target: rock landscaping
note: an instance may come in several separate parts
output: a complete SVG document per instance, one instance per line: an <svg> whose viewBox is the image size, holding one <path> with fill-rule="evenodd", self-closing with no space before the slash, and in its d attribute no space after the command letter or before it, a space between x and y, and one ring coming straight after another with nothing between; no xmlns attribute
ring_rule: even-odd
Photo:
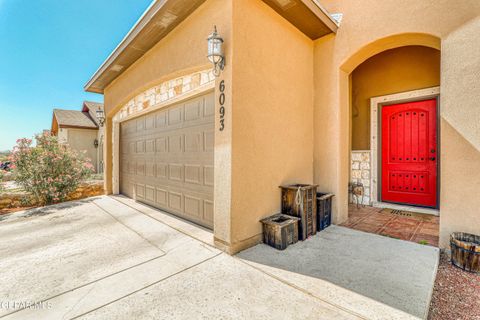
<svg viewBox="0 0 480 320"><path fill-rule="evenodd" d="M28 208L35 207L39 205L33 197L28 193L19 188L8 188L0 193L0 212L10 212L15 208ZM66 200L68 201L81 199L89 197L96 196L104 194L103 181L99 180L92 181L87 181L83 182L78 186L76 190L69 195Z"/></svg>
<svg viewBox="0 0 480 320"><path fill-rule="evenodd" d="M428 319L431 320L449 320L453 319L462 320L480 320L480 274L477 274L465 271L452 265L450 261L450 257L446 254L442 254L440 258L439 268L438 269Z"/></svg>

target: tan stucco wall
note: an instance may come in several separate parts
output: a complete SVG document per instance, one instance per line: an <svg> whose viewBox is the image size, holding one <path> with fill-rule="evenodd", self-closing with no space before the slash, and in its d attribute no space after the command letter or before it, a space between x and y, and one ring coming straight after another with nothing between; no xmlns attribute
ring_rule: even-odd
<svg viewBox="0 0 480 320"><path fill-rule="evenodd" d="M207 44L206 39L213 30L215 24L222 36L227 41L230 28L231 15L230 10L230 1L218 0L208 0L196 10L192 14L151 49L105 89L104 98L106 114L110 115L138 93L169 79L198 70L209 68L210 64L206 58L207 52Z"/></svg>
<svg viewBox="0 0 480 320"><path fill-rule="evenodd" d="M97 150L94 146L94 140L97 139L98 130L67 128L69 129L60 129L68 132L67 142L71 148L80 152L86 151L85 156L89 158L97 171Z"/></svg>
<svg viewBox="0 0 480 320"><path fill-rule="evenodd" d="M212 68L207 59L207 45L206 38L213 30L213 25L217 26L218 31L225 41L226 66L220 77L215 80L217 89L220 81L225 80L226 107L225 124L225 130L221 132L217 129L219 124L216 120L215 147L215 184L214 197L219 200L215 202L214 228L216 240L226 245L230 244L231 228L230 212L231 202L231 129L231 106L232 92L231 87L232 61L231 20L232 14L231 1L217 0L208 0L185 20L105 89L104 100L107 117L104 151L105 155L105 187L107 193L112 193L113 154L112 137L112 118L116 111L132 98L143 91L170 79L196 71ZM216 90L216 102L218 99L218 90ZM218 101L216 110L218 120Z"/></svg>
<svg viewBox="0 0 480 320"><path fill-rule="evenodd" d="M370 150L370 98L395 93L408 91L436 86L440 86L440 51L429 47L413 46L407 46L385 51L370 58L355 69L352 74L352 97L351 101L352 107L352 140L351 142L353 150Z"/></svg>
<svg viewBox="0 0 480 320"><path fill-rule="evenodd" d="M313 121L313 42L261 1L255 0L234 1L233 12L233 44L235 52L233 57L232 146L232 246L235 251L259 239L262 231L259 219L280 212L280 192L279 185L293 183L311 183L313 179Z"/></svg>
<svg viewBox="0 0 480 320"><path fill-rule="evenodd" d="M57 134L57 138L59 143L67 143L68 141L68 129L66 128L60 128L56 134Z"/></svg>
<svg viewBox="0 0 480 320"><path fill-rule="evenodd" d="M260 218L279 212L280 196L279 185L296 182L311 183L313 179L313 83L313 42L259 0L233 1L209 0L196 11L109 86L105 89L105 106L108 116L106 143L106 159L110 164L105 172L110 193L112 172L111 117L127 101L140 92L165 80L209 66L206 57L206 38L215 23L225 41L227 62L225 69L216 81L217 89L221 81L225 80L226 108L225 131L218 131L218 113L216 117L215 155L215 207L214 234L217 245L230 252L236 251L259 240L261 232ZM216 89L217 111L219 93ZM232 45L237 50L232 53Z"/></svg>
<svg viewBox="0 0 480 320"><path fill-rule="evenodd" d="M441 190L440 227L440 246L444 248L448 248L450 234L457 231L480 234L480 198L479 194L480 186L480 152L472 145L466 141L464 137L457 131L446 121L442 118L441 125L441 137L442 141L441 162L442 169L441 178L442 185Z"/></svg>
<svg viewBox="0 0 480 320"><path fill-rule="evenodd" d="M480 234L480 103L480 37L480 18L473 20L456 30L446 37L442 43L442 63L441 124L441 186L440 229L440 245L447 248L450 232L459 231Z"/></svg>
<svg viewBox="0 0 480 320"><path fill-rule="evenodd" d="M342 12L344 16L337 35L329 35L313 42L259 0L207 0L204 4L105 89L105 106L107 117L105 153L107 191L112 193L112 116L120 107L137 94L168 79L208 67L205 39L215 23L225 42L227 60L225 69L216 81L216 87L225 79L226 107L225 131L218 131L218 89L216 93L217 106L215 144L215 209L214 234L218 244L232 253L259 240L261 229L258 220L279 210L280 194L277 186L284 183L301 182L314 182L320 184L320 190L335 193L333 219L335 223L345 220L347 215L351 118L350 107L350 94L351 74L356 67L369 58L383 51L403 46L418 45L439 49L441 41L450 33L480 13L480 2L475 0L457 1L439 0L433 5L426 1L405 0L400 7L397 0L382 1L381 6L377 0L322 0L329 12ZM469 93L467 85L456 93ZM451 79L442 77L442 86Z"/></svg>
<svg viewBox="0 0 480 320"><path fill-rule="evenodd" d="M329 12L343 12L343 19L336 36L330 35L315 41L314 73L315 93L314 125L315 141L314 161L315 181L320 185L320 189L335 193L333 221L337 223L345 220L348 215L347 199L349 162L349 131L350 127L349 96L349 75L360 64L377 53L393 48L410 45L420 45L440 49L440 43L448 34L480 13L480 2L475 0L463 1L436 1L434 6L428 1L404 0L400 6L396 0L377 1L373 0L358 1L354 0L325 0L321 2ZM463 88L465 94L468 88Z"/></svg>

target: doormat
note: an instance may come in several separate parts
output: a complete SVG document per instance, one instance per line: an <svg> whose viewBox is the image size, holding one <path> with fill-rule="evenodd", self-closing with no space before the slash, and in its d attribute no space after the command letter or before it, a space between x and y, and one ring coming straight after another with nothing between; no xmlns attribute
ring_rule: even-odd
<svg viewBox="0 0 480 320"><path fill-rule="evenodd" d="M393 214L399 216L408 217L412 217L426 221L432 220L434 216L427 214L406 211L395 209L383 208L380 212L384 213Z"/></svg>
<svg viewBox="0 0 480 320"><path fill-rule="evenodd" d="M386 213L402 216L412 217L412 213L407 211L405 211L394 209L385 208L381 210L382 213Z"/></svg>

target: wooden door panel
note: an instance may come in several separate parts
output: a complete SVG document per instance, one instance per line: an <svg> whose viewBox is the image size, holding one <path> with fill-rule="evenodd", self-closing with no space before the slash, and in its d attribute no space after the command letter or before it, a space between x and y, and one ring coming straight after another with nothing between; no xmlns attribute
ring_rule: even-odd
<svg viewBox="0 0 480 320"><path fill-rule="evenodd" d="M382 201L386 201L405 204L436 207L437 203L437 154L436 99L426 100L386 106L382 107Z"/></svg>

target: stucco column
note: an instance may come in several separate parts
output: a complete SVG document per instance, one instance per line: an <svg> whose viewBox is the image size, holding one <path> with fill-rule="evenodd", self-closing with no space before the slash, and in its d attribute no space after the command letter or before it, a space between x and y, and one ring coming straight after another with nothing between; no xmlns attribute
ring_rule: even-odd
<svg viewBox="0 0 480 320"><path fill-rule="evenodd" d="M112 194L112 186L113 152L112 143L113 133L112 128L113 120L111 116L109 118L107 115L104 127L104 143L103 147L104 157L104 174L103 172L104 178L104 186L105 194Z"/></svg>

